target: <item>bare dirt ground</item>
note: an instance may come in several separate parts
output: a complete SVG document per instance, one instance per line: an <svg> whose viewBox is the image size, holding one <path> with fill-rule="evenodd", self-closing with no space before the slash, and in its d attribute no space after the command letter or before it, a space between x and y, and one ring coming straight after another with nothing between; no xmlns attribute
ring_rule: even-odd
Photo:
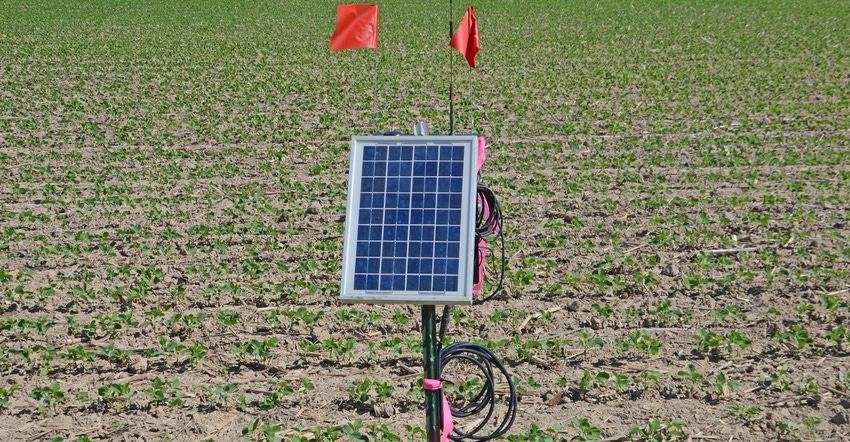
<svg viewBox="0 0 850 442"><path fill-rule="evenodd" d="M404 424L424 426L422 399L408 394L421 374L418 306L345 306L336 301L343 213L339 197L345 181L338 173L347 161L311 149L283 153L267 146L181 148L183 158L146 148L117 150L111 154L62 150L27 164L18 160L25 153L5 150L4 178L32 191L3 186L4 277L2 387L20 386L2 410L2 439L181 440L237 440L253 420L281 426L286 439L299 434L295 428L327 429L360 419L366 424L381 423L405 438ZM566 426L573 417L585 418L607 438L625 437L633 427L651 432L648 421L680 419L685 436L694 440L841 439L849 432L848 343L829 340L826 333L847 326L847 200L825 201L831 189L847 186L848 165L616 169L578 167L582 158L606 157L602 151L584 148L556 152L534 151L494 138L485 171L513 162L530 165L537 154L553 165L484 174L505 205L509 262L504 293L481 305L456 308L448 335L452 341L489 341L516 379L521 391L517 419L510 434L527 434L532 423L544 430L560 423L570 438L578 432ZM395 387L389 398L356 402L347 390L368 378ZM48 193L42 184L56 174L106 176L99 189L85 180ZM247 351L242 361L234 347L278 338L268 358ZM56 383L65 397L51 401L32 392ZM355 340L350 351L333 352L327 340ZM703 348L695 346L699 329L716 334ZM154 396L155 378L179 384ZM294 314L301 307L324 316L314 322ZM187 348L200 344L209 352L195 360ZM216 397L211 390L232 383L236 391ZM128 385L129 389L111 398L105 387ZM333 164L329 172L317 175L314 164ZM728 337L734 331L750 340L749 346ZM719 372L739 385L716 384ZM701 380L682 375L690 364ZM446 369L445 379L469 380ZM274 162L274 173L262 170L262 162ZM602 348L581 341L600 338ZM396 337L400 345L379 345ZM787 183L807 184L793 191Z"/></svg>
<svg viewBox="0 0 850 442"><path fill-rule="evenodd" d="M373 53L326 53L334 7L312 2L209 2L119 4L5 4L0 37L0 441L175 441L299 440L360 440L353 426L372 441L424 440L420 307L343 305L338 300L348 163L348 139L373 130L407 130L417 119L429 120L433 132L448 132L445 25L424 2L407 2L382 16L379 106L372 102ZM447 335L452 342L473 341L493 348L520 387L518 414L507 438L515 442L590 439L663 441L844 441L850 436L850 197L850 112L846 2L764 2L667 2L668 9L630 3L490 2L480 6L483 48L476 72L455 75L458 132L472 126L490 142L482 177L498 195L505 214L507 270L504 290L483 304L455 308ZM446 367L450 401L459 407L478 375L459 365ZM496 389L503 410L506 384L501 380Z"/></svg>

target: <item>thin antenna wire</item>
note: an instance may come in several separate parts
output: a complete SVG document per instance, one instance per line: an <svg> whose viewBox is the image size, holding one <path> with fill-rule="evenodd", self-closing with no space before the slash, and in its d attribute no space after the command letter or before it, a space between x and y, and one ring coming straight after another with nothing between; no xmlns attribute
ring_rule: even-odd
<svg viewBox="0 0 850 442"><path fill-rule="evenodd" d="M377 135L378 131L376 121L377 108L378 92L377 93L378 85L378 69L379 53L377 49L375 49L375 73L374 77L373 100L373 108L372 119L373 133Z"/></svg>
<svg viewBox="0 0 850 442"><path fill-rule="evenodd" d="M450 129L449 134L452 135L454 134L454 118L453 95L453 62L454 58L450 48L449 52L450 62L450 88L449 92L450 98ZM449 0L450 6L449 36L450 42L452 37L454 29L453 22L453 5L452 0Z"/></svg>
<svg viewBox="0 0 850 442"><path fill-rule="evenodd" d="M471 126L470 129L470 133L475 134L474 121L474 117L473 94L473 85L472 68L469 71L469 96L470 122Z"/></svg>

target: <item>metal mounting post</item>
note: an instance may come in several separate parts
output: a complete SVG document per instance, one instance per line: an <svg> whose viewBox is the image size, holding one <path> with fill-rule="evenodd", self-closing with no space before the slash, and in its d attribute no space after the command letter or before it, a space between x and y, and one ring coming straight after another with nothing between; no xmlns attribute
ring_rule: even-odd
<svg viewBox="0 0 850 442"><path fill-rule="evenodd" d="M436 314L434 305L422 305L422 332L424 379L440 379L440 366L436 328ZM441 396L442 392L439 390L429 390L425 389L425 396L427 442L440 442L441 420Z"/></svg>

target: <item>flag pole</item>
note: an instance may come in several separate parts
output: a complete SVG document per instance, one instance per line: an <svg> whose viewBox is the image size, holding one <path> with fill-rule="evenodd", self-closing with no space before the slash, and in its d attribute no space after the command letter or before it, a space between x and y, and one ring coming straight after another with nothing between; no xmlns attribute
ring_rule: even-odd
<svg viewBox="0 0 850 442"><path fill-rule="evenodd" d="M475 133L474 122L474 117L473 94L473 82L472 71L470 68L469 73L469 86L470 90L469 91L470 113L470 119L471 123L470 133Z"/></svg>
<svg viewBox="0 0 850 442"><path fill-rule="evenodd" d="M373 100L373 108L372 119L373 133L377 135L378 131L376 121L377 108L378 92L378 75L379 57L379 53L376 47L375 51L375 72L374 77Z"/></svg>
<svg viewBox="0 0 850 442"><path fill-rule="evenodd" d="M454 134L454 117L453 94L453 63L454 57L452 57L451 50L449 51L450 61L450 88L449 92L450 98L450 129L449 134L452 135ZM453 5L452 0L449 0L450 6L449 36L450 42L454 31L453 20Z"/></svg>

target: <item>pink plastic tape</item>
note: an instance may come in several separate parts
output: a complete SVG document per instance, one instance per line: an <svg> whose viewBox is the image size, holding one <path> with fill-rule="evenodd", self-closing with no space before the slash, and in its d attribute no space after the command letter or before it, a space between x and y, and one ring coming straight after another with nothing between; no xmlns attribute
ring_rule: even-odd
<svg viewBox="0 0 850 442"><path fill-rule="evenodd" d="M478 263L476 271L478 275L477 283L473 287L473 295L477 296L483 288L484 278L484 267L487 250L486 242L482 239L477 243ZM480 173L485 157L486 142L483 137L478 137L478 158L477 163L478 173ZM478 200L479 207L483 212L483 216L485 219L489 217L490 210L486 202L479 195Z"/></svg>
<svg viewBox="0 0 850 442"><path fill-rule="evenodd" d="M485 154L486 142L483 137L478 137L478 158L477 163L478 161L477 168L478 172L480 173L483 163L485 159Z"/></svg>
<svg viewBox="0 0 850 442"><path fill-rule="evenodd" d="M454 428L450 406L444 392L442 395L442 424L443 424L441 441L446 442L449 440L449 436ZM437 390L442 390L442 381L433 379L424 379L423 384L423 389L432 391Z"/></svg>

